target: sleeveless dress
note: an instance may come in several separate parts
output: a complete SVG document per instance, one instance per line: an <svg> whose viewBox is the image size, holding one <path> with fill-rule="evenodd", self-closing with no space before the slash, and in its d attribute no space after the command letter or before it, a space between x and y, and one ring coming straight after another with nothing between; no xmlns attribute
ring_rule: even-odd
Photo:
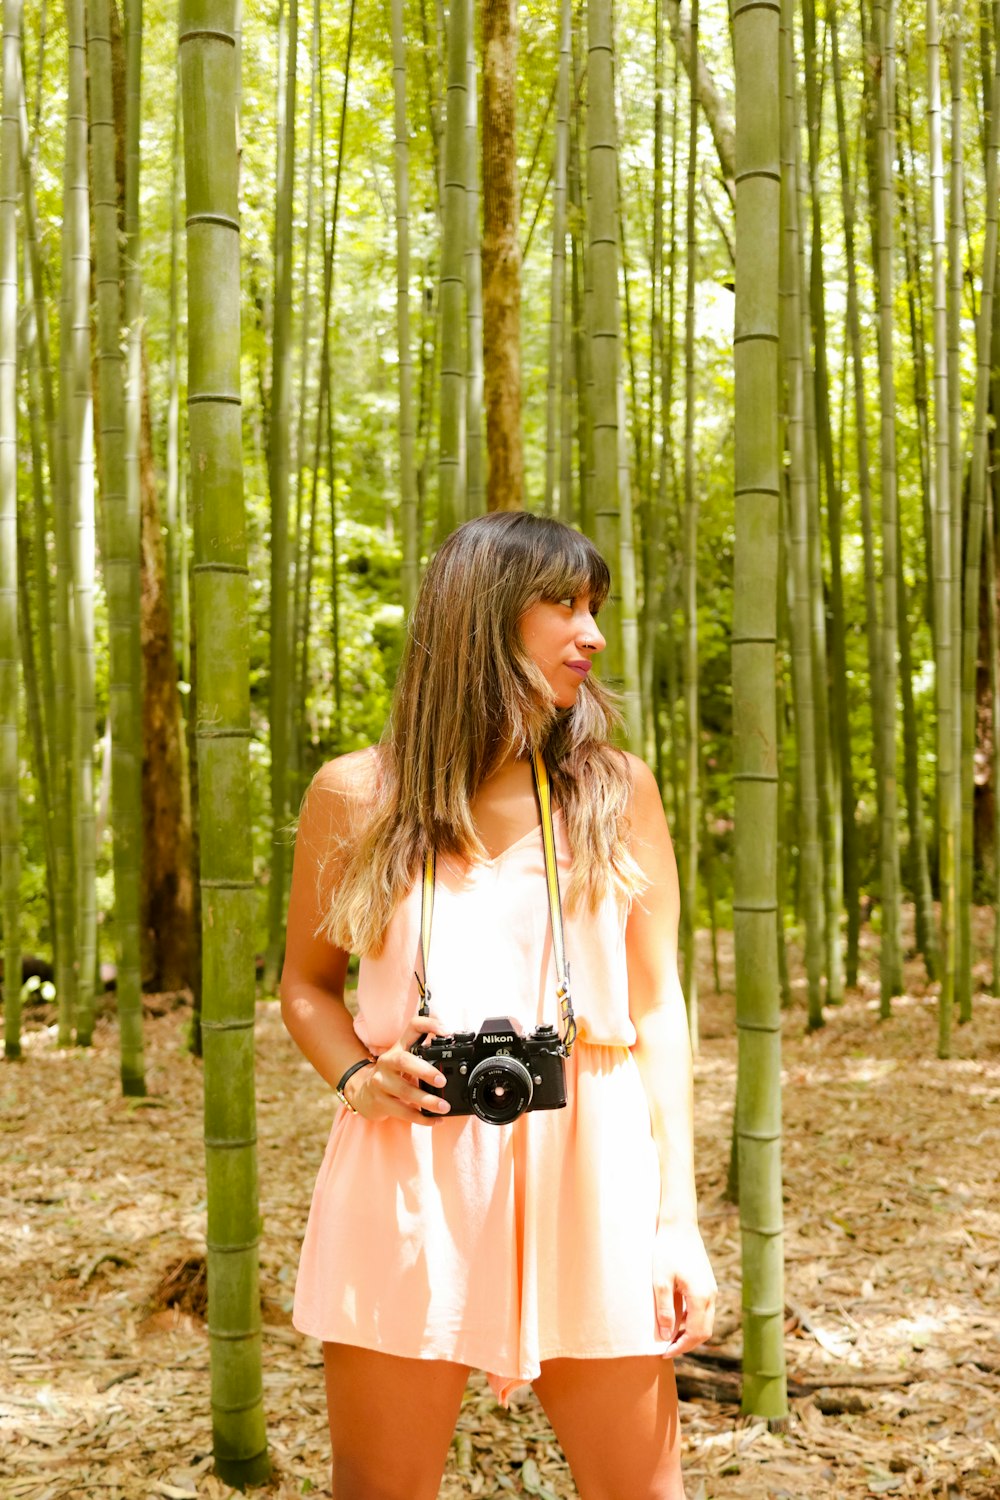
<svg viewBox="0 0 1000 1500"><path fill-rule="evenodd" d="M637 1037L628 1010L624 907L610 891L598 911L564 915L565 943L579 1033L566 1067L568 1102L564 1109L530 1111L499 1127L468 1114L415 1126L401 1120L370 1121L339 1107L313 1193L297 1278L292 1321L306 1335L409 1357L454 1361L483 1370L502 1405L516 1386L533 1381L547 1358L662 1354L668 1343L658 1335L652 1279L652 1253L660 1191L660 1172L644 1088L630 1049ZM494 859L473 863L438 854L429 967L432 1012L450 1029L476 1031L487 1017L513 1016L527 1033L540 1023L559 1024L541 832L539 826ZM355 1032L374 1054L393 1045L419 1007L421 881L417 880L392 917L381 955L360 961ZM561 810L554 810L554 829L560 884L565 889L572 860Z"/></svg>

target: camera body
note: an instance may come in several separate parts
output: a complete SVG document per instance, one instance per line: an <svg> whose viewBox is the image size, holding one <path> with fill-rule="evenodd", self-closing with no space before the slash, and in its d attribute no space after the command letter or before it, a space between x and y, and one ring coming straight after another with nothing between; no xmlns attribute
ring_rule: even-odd
<svg viewBox="0 0 1000 1500"><path fill-rule="evenodd" d="M553 1025L541 1025L525 1036L517 1022L506 1016L485 1019L478 1033L460 1032L447 1036L430 1036L414 1045L411 1052L433 1063L446 1080L444 1088L436 1088L422 1081L419 1087L448 1101L451 1115L475 1114L489 1123L506 1124L530 1110L563 1108L566 1104L565 1049Z"/></svg>

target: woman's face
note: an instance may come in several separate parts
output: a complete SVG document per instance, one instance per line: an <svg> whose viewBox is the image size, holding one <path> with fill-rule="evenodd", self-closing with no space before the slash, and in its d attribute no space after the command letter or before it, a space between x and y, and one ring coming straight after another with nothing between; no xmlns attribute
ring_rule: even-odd
<svg viewBox="0 0 1000 1500"><path fill-rule="evenodd" d="M555 601L541 600L529 607L519 618L519 627L525 649L552 689L556 705L562 709L574 705L579 688L589 673L592 656L604 649L606 643L591 611L589 595L584 594Z"/></svg>

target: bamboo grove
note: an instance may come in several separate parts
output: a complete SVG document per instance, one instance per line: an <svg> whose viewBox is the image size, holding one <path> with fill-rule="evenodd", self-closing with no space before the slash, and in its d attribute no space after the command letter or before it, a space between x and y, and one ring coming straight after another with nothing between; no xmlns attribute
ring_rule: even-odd
<svg viewBox="0 0 1000 1500"><path fill-rule="evenodd" d="M740 1071L733 1140L744 1230L746 1408L780 1418L785 1401L781 1332L780 1009L793 1004L789 945L803 954L807 1027L857 983L863 928L878 946L883 1021L914 957L939 987L939 1056L1000 964L996 457L1000 383L1000 299L995 295L1000 117L1000 8L920 0L733 0L652 0L468 1L232 0L3 0L0 250L0 815L4 976L50 962L60 1045L90 1043L104 964L114 964L123 1090L143 1094L142 991L193 989L192 1049L204 1054L216 1455L224 1472L245 1483L267 1466L260 1387L253 1053L254 955L271 994L279 974L293 822L304 787L321 761L378 736L420 570L443 534L488 507L544 509L592 535L613 566L602 674L621 695L624 742L655 766L679 858L683 977L694 1044L698 1033L695 931L724 925L735 928ZM19 1057L22 993L4 983L5 1056Z"/></svg>

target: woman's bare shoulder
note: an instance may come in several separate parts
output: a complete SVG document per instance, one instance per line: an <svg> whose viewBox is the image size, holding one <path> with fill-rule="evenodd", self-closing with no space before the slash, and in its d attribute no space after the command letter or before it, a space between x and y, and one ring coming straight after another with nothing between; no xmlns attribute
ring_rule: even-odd
<svg viewBox="0 0 1000 1500"><path fill-rule="evenodd" d="M630 751L622 751L628 769L631 785L631 801L640 804L654 795L659 802L659 793L654 773L645 761L638 755Z"/></svg>
<svg viewBox="0 0 1000 1500"><path fill-rule="evenodd" d="M331 835L344 834L353 829L370 813L376 800L380 784L380 754L377 745L342 754L323 764L314 775L304 796L299 819L299 833L314 831L324 840Z"/></svg>
<svg viewBox="0 0 1000 1500"><path fill-rule="evenodd" d="M314 775L309 790L317 790L367 802L375 797L380 783L380 751L376 745L358 750L347 752L324 763Z"/></svg>

